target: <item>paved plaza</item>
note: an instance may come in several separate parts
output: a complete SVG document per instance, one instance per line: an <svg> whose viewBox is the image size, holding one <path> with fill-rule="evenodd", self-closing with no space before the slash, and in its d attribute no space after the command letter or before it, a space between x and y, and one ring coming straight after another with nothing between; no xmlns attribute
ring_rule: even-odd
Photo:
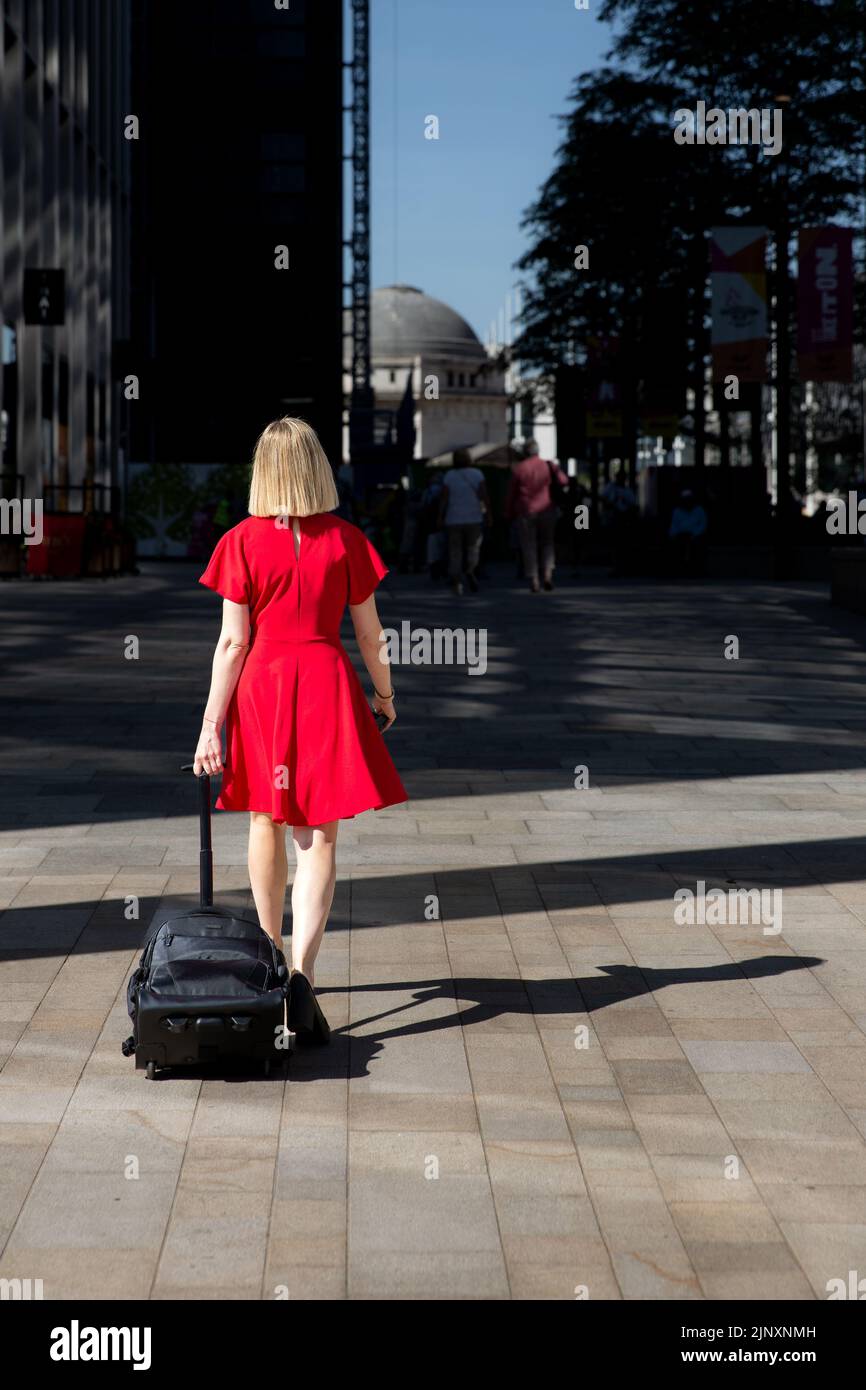
<svg viewBox="0 0 866 1390"><path fill-rule="evenodd" d="M2 586L0 933L0 1277L42 1279L46 1299L824 1299L830 1280L866 1275L866 620L832 610L823 585L655 584L587 577L535 598L495 568L481 594L458 601L419 578L393 577L379 594L386 626L486 628L487 672L446 665L395 667L399 724L387 737L412 801L341 826L338 889L316 981L335 1036L330 1049L296 1052L271 1076L179 1074L149 1083L123 1055L126 983L150 923L198 890L195 787L176 770L194 751L220 603L196 584L197 568L148 564L139 578ZM674 893L718 889L781 889L782 921L728 920L677 922ZM216 898L249 909L245 816L215 815Z"/></svg>

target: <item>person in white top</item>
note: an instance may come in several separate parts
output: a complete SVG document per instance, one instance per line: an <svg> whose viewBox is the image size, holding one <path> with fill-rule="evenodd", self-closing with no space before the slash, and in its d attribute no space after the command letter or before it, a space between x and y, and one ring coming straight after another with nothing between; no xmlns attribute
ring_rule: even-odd
<svg viewBox="0 0 866 1390"><path fill-rule="evenodd" d="M439 517L439 526L445 525L448 536L449 558L449 576L454 593L462 594L464 575L472 591L477 591L478 586L476 574L480 553L484 523L490 520L490 505L484 476L480 470L472 466L469 450L459 449L454 451L452 468L445 474Z"/></svg>

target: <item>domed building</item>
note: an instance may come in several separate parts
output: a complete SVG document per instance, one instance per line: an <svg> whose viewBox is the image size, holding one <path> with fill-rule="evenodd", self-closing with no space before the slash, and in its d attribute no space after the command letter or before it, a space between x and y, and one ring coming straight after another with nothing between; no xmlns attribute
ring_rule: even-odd
<svg viewBox="0 0 866 1390"><path fill-rule="evenodd" d="M415 458L428 458L457 447L503 442L508 438L508 409L504 373L490 356L468 323L446 304L413 287L400 284L374 290L371 297L371 351L372 383L377 411L396 411L411 404L415 429Z"/></svg>

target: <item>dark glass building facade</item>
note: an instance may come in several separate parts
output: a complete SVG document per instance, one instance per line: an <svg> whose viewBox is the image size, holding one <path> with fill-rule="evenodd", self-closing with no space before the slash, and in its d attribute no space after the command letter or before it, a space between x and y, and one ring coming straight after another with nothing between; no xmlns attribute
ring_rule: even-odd
<svg viewBox="0 0 866 1390"><path fill-rule="evenodd" d="M5 494L44 499L49 509L74 511L107 505L110 486L123 473L125 405L114 372L115 344L129 332L129 234L132 146L124 137L124 119L130 108L130 8L110 0L0 0L0 287L2 487ZM54 272L34 283L34 271Z"/></svg>
<svg viewBox="0 0 866 1390"><path fill-rule="evenodd" d="M134 287L130 360L141 379L141 401L132 414L132 458L140 463L163 465L246 464L262 426L281 414L298 414L316 426L332 461L339 464L342 402L341 355L343 148L343 0L295 0L281 9L271 0L133 0L133 109L141 117L141 139L136 151L132 256Z"/></svg>

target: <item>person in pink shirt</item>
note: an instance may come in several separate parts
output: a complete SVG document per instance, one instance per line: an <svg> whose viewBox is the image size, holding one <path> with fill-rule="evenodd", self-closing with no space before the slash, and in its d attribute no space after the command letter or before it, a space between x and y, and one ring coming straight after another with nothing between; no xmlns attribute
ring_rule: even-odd
<svg viewBox="0 0 866 1390"><path fill-rule="evenodd" d="M558 466L539 457L537 441L529 440L520 447L524 457L513 468L505 506L506 518L516 520L525 572L532 593L540 593L539 574L539 549L541 575L545 591L554 590L553 577L555 562L554 536L556 523L560 513L556 503L556 489L568 487L568 478Z"/></svg>

